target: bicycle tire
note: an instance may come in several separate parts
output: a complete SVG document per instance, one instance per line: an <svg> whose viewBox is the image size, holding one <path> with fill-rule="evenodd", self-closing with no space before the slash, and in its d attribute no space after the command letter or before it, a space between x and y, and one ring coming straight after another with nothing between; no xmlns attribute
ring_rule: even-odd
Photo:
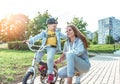
<svg viewBox="0 0 120 84"><path fill-rule="evenodd" d="M33 73L31 72L27 72L24 77L23 80L22 84L27 84L27 82L30 76L34 77L33 76ZM30 83L30 84L34 84L34 81Z"/></svg>

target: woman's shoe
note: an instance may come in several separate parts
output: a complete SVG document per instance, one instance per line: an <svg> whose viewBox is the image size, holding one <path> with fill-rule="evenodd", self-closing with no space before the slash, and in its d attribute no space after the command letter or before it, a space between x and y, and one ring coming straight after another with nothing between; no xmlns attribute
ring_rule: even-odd
<svg viewBox="0 0 120 84"><path fill-rule="evenodd" d="M73 84L80 84L81 74L80 76L76 76L75 79L75 83Z"/></svg>

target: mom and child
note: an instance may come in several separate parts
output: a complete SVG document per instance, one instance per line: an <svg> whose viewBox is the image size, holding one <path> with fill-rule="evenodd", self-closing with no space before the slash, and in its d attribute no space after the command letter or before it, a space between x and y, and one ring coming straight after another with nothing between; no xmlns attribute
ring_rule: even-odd
<svg viewBox="0 0 120 84"><path fill-rule="evenodd" d="M80 84L80 78L82 74L88 72L91 66L88 57L87 49L88 47L88 43L85 36L79 31L77 27L71 24L66 26L66 35L62 34L57 28L57 24L58 24L57 20L54 18L48 18L46 22L47 26L47 30L43 31L37 35L36 35L28 40L31 43L33 43L33 38L35 42L36 41L40 39L42 39L42 46L49 45L51 45L50 46L46 48L47 54L47 65L48 69L47 73L48 75L48 79L47 77L48 82L52 82L54 79L53 69L54 63L57 64L61 63L62 61L66 60L66 66L61 67L63 68L58 69L58 76L61 78L67 78L66 84L72 84L72 78L74 75L76 71L80 73L80 76L76 77L76 84ZM61 55L58 59L54 61L54 57L56 52L61 51L61 44L60 42L61 38L66 39L67 39L64 45L63 51ZM40 69L43 69L41 68L45 66L41 66Z"/></svg>

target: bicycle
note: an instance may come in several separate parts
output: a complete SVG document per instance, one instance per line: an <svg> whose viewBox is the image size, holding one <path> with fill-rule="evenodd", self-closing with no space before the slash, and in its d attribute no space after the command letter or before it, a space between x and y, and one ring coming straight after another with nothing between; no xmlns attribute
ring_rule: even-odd
<svg viewBox="0 0 120 84"><path fill-rule="evenodd" d="M27 71L23 78L23 80L22 84L34 84L34 81L36 77L36 73L38 69L40 75L40 79L41 83L45 83L46 84L47 83L47 64L48 63L44 62L41 60L40 64L39 62L40 66L38 68L37 64L36 60L37 58L36 57L38 54L39 53L40 55L44 55L44 52L42 51L46 50L44 49L50 45L43 46L33 45L28 42L25 43L27 44L29 49L34 52L35 52L34 57L32 61L32 65ZM58 70L56 65L54 65L54 73L53 71L54 77L54 81L51 83L49 84L54 84L56 81L58 77L57 73L57 69ZM42 65L46 66L46 67L44 67L45 68L41 71L39 68L41 65L44 66ZM34 46L35 47L39 47L38 51L37 49L35 49L31 48Z"/></svg>

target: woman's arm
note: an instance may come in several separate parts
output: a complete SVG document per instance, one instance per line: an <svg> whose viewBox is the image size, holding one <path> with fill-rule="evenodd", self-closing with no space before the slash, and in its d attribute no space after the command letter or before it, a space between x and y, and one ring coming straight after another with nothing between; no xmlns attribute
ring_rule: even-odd
<svg viewBox="0 0 120 84"><path fill-rule="evenodd" d="M63 52L62 55L54 62L57 64L58 64L65 60L65 54Z"/></svg>

